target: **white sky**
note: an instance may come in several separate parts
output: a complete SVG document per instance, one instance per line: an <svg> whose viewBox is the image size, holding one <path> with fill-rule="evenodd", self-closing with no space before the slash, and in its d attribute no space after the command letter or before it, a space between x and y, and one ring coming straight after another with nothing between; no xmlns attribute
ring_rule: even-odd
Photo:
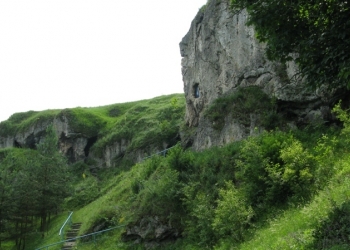
<svg viewBox="0 0 350 250"><path fill-rule="evenodd" d="M189 29L191 22L200 8L208 0L39 0L0 0L0 121L5 120L13 113L31 110L59 109L75 107L92 107L151 98L159 95L183 92L181 69L181 58L178 44Z"/></svg>

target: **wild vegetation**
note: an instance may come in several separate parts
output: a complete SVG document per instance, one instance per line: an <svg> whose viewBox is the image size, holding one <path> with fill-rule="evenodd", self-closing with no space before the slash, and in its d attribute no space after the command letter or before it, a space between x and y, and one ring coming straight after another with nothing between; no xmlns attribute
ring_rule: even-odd
<svg viewBox="0 0 350 250"><path fill-rule="evenodd" d="M272 129L281 125L281 118L279 114L277 114L277 105L274 99L270 97L257 86L251 86L247 87L239 88L232 93L229 93L218 98L205 110L205 115L212 123L214 128L218 130L222 129L225 123L225 119L227 119L227 115L234 121L238 122L243 125L249 127L251 120L250 115L253 114L260 119L255 120L256 126L262 126L268 129Z"/></svg>
<svg viewBox="0 0 350 250"><path fill-rule="evenodd" d="M172 149L165 158L157 156L136 165L130 171L125 172L110 180L112 184L106 194L76 213L84 213L90 209L95 211L90 220L85 226L87 231L102 217L109 222L110 226L124 224L136 226L144 217L157 215L165 224L170 224L181 232L181 237L168 245L161 245L158 249L332 249L345 249L349 247L348 239L345 235L347 231L349 186L348 181L349 163L346 126L341 130L335 127L329 128L320 126L291 131L270 131L249 138L241 142L236 142L221 148L212 148L203 152L194 152L184 149L179 145ZM141 245L104 238L100 243L104 249L142 249ZM336 110L345 123L350 120L345 112L336 106ZM114 232L114 237L121 239L122 231ZM88 245L82 245L82 249L90 249ZM101 211L102 216L96 216L96 211ZM150 239L144 239L140 242L146 242ZM103 209L96 207L103 204Z"/></svg>
<svg viewBox="0 0 350 250"><path fill-rule="evenodd" d="M349 87L350 79L350 57L348 51L350 47L350 33L346 32L350 27L349 17L350 13L350 2L345 0L317 0L311 1L307 0L291 1L269 0L270 1L250 0L230 0L234 11L239 11L245 8L248 10L249 16L248 25L253 25L257 33L257 37L261 42L265 42L267 46L267 54L270 59L276 60L284 62L294 60L299 67L300 71L296 78L306 77L308 81L307 85L314 88L322 86L331 89L337 87Z"/></svg>
<svg viewBox="0 0 350 250"><path fill-rule="evenodd" d="M80 235L121 225L125 227L111 231L100 238L99 247L105 249L141 249L150 242L160 249L345 249L349 247L348 233L349 209L349 184L350 160L348 153L350 122L349 114L338 105L334 109L344 128L333 125L327 127L321 124L293 130L272 130L257 134L239 142L234 142L223 147L214 147L202 152L194 152L178 144L164 156L156 155L121 171L117 168L105 169L92 173L88 163L78 162L69 167L70 171L66 172L66 163L56 151L57 140L51 128L47 129L45 140L34 149L8 149L0 151L1 161L0 209L2 246L5 250L11 239L15 240L17 249L33 249L59 240L53 230L65 221L63 210L74 210L74 220L83 222ZM177 232L170 242L155 242L151 231L147 237L136 236L137 244L126 235L128 228L138 227L146 218L156 218L162 225L171 225L172 232ZM138 103L127 110L137 117L142 110L150 110L150 106L157 102L161 106L159 110L177 113L182 108L171 95L166 105L157 98ZM109 107L98 109L118 117L122 116L125 111ZM138 129L137 118L128 116L132 122L127 124L132 131ZM95 245L82 240L78 249L92 249ZM173 115L155 112L162 120ZM159 134L162 130L162 123L157 123ZM94 117L102 116L94 109ZM154 133L150 127L151 134L155 139ZM153 112L159 109L154 107Z"/></svg>
<svg viewBox="0 0 350 250"><path fill-rule="evenodd" d="M0 242L12 239L15 241L16 249L26 249L27 245L26 241L29 235L38 229L44 234L47 231L50 218L58 212L60 205L67 196L70 188L67 164L64 158L58 151L57 145L58 139L51 125L46 131L46 139L40 143L35 151L30 149L11 149L2 151L2 158L0 164Z"/></svg>
<svg viewBox="0 0 350 250"><path fill-rule="evenodd" d="M91 152L97 157L101 156L104 148L121 139L130 140L127 152L148 148L152 145L164 142L176 146L169 150L166 157L156 155L135 164L124 155L113 159L114 165L108 169L92 168L96 163L90 158L70 165L68 172L66 162L57 152L57 139L50 127L46 132L46 139L33 149L15 148L0 151L0 231L1 249L32 249L57 241L57 230L65 219L66 211L74 209L74 220L83 223L79 235L117 226L123 226L101 236L98 242L98 249L144 249L151 245L156 249L307 249L349 249L350 207L350 160L348 147L350 140L350 113L337 104L333 110L339 120L339 124L313 124L303 128L287 129L282 123L274 124L276 116L276 103L257 88L246 88L216 100L206 111L205 117L213 122L216 129L221 129L226 121L223 112L230 112L231 117L245 124L244 114L257 112L255 108L259 106L265 131L222 147L213 147L202 152L194 152L181 146L178 135L184 112L184 99L179 95L160 97L150 100L92 108L82 108L20 113L0 124L0 136L17 134L36 123L68 118L75 131L80 131L85 137L97 137L96 142L91 148ZM247 7L250 17L250 23L256 27L259 39L267 43L267 52L271 59L287 61L298 55L295 59L301 70L300 74L307 77L309 85L315 87L327 83L330 88L349 85L349 50L348 27L349 3L345 1L324 0L320 1L262 1L232 0L233 7L237 10ZM170 237L163 241L156 239L155 228L139 226L150 219L168 227ZM96 245L90 241L79 241L79 250L96 249ZM128 237L128 232L134 228L147 231Z"/></svg>

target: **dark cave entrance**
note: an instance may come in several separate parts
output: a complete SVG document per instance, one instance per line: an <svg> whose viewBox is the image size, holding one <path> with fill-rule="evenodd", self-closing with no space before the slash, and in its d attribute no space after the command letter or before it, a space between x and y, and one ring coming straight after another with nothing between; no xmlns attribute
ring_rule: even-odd
<svg viewBox="0 0 350 250"><path fill-rule="evenodd" d="M193 87L193 94L195 98L199 98L200 96L199 84L197 82Z"/></svg>
<svg viewBox="0 0 350 250"><path fill-rule="evenodd" d="M14 140L14 147L17 148L22 148L21 144L16 140Z"/></svg>
<svg viewBox="0 0 350 250"><path fill-rule="evenodd" d="M84 149L85 157L88 157L89 155L90 148L92 147L97 140L97 136L96 136L89 138L87 142L87 144Z"/></svg>

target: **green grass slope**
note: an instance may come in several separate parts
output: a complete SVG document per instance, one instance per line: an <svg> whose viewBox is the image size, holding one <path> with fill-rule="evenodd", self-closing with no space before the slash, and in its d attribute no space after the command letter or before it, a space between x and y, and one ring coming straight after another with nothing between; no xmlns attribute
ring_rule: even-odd
<svg viewBox="0 0 350 250"><path fill-rule="evenodd" d="M126 242L122 240L126 228L116 229L100 236L97 242L99 249L146 249L148 244L152 241L156 249L349 249L350 245L349 233L350 213L349 199L350 195L350 160L345 129L341 133L337 130L327 128L317 129L309 129L302 131L284 132L274 131L250 138L242 142L231 144L221 148L214 148L201 152L184 151L178 144L166 157L156 156L134 166L129 170L112 177L104 184L105 194L75 212L75 220L84 222L80 234L91 233L93 228L104 223L105 228L125 225L130 227L137 226L142 219L151 216L158 216L159 220L179 230L182 236L175 241L163 242L145 238L135 241ZM81 242L79 249L94 249L94 243ZM262 181L259 187L261 191L259 195L251 193L260 178ZM251 161L249 153L254 153L255 158L262 157L258 162ZM257 180L251 171L258 171L259 175ZM244 179L246 174L252 180Z"/></svg>
<svg viewBox="0 0 350 250"><path fill-rule="evenodd" d="M122 225L137 225L141 219L151 215L157 215L160 219L181 231L182 237L169 243L157 242L157 249L348 249L350 242L348 236L350 211L349 207L350 189L350 157L343 134L333 130L324 129L320 131L270 132L243 142L230 144L222 148L215 148L199 153L182 150L180 146L175 147L165 158L157 156L136 165L131 169L111 178L105 184L105 194L87 205L75 211L75 220L84 222L80 234L92 232L94 227L104 222L107 228ZM281 154L285 145L290 153L292 150L291 144L275 146L281 141L291 137L306 147L303 149L315 157L315 175L302 192L275 194L277 200L257 202L250 198L247 192L251 187L239 183L242 167L239 162L244 162L245 146L249 145L250 149L260 143L262 151L277 147L267 154ZM100 249L145 249L144 245L121 241L125 231L124 227L102 235L98 238L97 245ZM94 243L81 242L79 249L94 249ZM300 161L298 151L293 157L293 165ZM271 189L259 198L261 199L271 195ZM292 181L291 188L300 184ZM151 239L143 239L139 242L146 243ZM287 190L287 185L279 188ZM288 160L282 156L286 164Z"/></svg>
<svg viewBox="0 0 350 250"><path fill-rule="evenodd" d="M202 152L195 152L183 149L179 144L172 148L165 157L156 155L121 171L115 169L102 169L92 175L83 163L72 165L72 171L74 178L74 190L64 206L66 210L74 210L73 221L83 223L80 235L88 234L96 231L119 227L96 237L97 242L83 240L79 242L78 249L146 249L152 246L157 249L350 249L350 243L350 159L348 146L350 141L350 119L347 113L336 106L335 112L343 123L343 128L336 127L312 126L300 130L286 131L274 130L255 135L240 142L235 142L223 147L214 147ZM183 109L178 106L179 98L173 95L170 99L162 97L123 106L99 107L88 111L95 117L104 117L104 130L99 132L100 142L96 142L94 151L120 138L120 133L130 133L133 139L137 131L141 132L138 140L130 144L130 150L140 147L147 147L153 140L160 142L159 133L169 128L167 122L178 115L169 116L169 110ZM142 227L143 221L157 217L158 224L165 225L171 229L168 238L161 239L157 238L160 229L156 227ZM53 242L55 238L50 231L43 239L33 236L31 246L39 247ZM141 232L128 238L126 233L134 228ZM60 215L55 221L64 221L64 215ZM86 112L77 108L74 112ZM85 119L83 115L79 116L82 122ZM123 131L123 126L131 129Z"/></svg>

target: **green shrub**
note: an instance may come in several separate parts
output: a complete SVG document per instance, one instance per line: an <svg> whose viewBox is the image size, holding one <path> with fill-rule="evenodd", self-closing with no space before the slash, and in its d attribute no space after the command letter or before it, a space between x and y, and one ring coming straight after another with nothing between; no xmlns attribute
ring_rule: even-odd
<svg viewBox="0 0 350 250"><path fill-rule="evenodd" d="M178 175L177 171L171 169L165 165L160 164L148 178L142 182L142 188L139 192L137 197L139 210L138 213L141 215L157 215L166 218L173 212L177 211L180 206L180 202L178 198L179 188Z"/></svg>
<svg viewBox="0 0 350 250"><path fill-rule="evenodd" d="M272 129L277 126L280 119L276 112L276 105L274 101L257 86L248 86L250 87L239 88L234 92L218 98L213 102L205 112L205 116L213 123L213 127L218 130L222 129L225 123L225 118L229 115L231 115L233 119L246 126L249 126L251 122L250 114L256 114L258 118L257 125L260 125L268 129Z"/></svg>
<svg viewBox="0 0 350 250"><path fill-rule="evenodd" d="M88 176L84 174L82 177L83 179L80 183L76 185L74 189L74 193L66 200L66 205L68 209L73 209L82 207L88 204L96 199L100 194L100 189L97 181L95 177L91 176Z"/></svg>
<svg viewBox="0 0 350 250"><path fill-rule="evenodd" d="M209 198L207 194L200 189L200 183L196 182L189 185L185 186L183 190L184 196L183 202L186 207L187 215L185 223L186 225L184 235L190 240L202 247L209 247L213 245L217 240L212 226L215 213L215 204L213 200Z"/></svg>
<svg viewBox="0 0 350 250"><path fill-rule="evenodd" d="M100 131L104 129L107 124L107 122L99 116L92 112L87 108L76 108L72 109L66 109L62 110L59 116L65 116L69 120L69 124L73 131L77 133L80 133L87 137L92 137L98 135Z"/></svg>
<svg viewBox="0 0 350 250"><path fill-rule="evenodd" d="M314 239L314 249L349 249L350 247L350 202L348 201L339 207L334 207L333 211L329 215L328 217L324 219L316 229L313 234Z"/></svg>
<svg viewBox="0 0 350 250"><path fill-rule="evenodd" d="M215 210L215 216L212 225L219 238L229 237L235 242L240 242L244 240L244 236L247 229L254 214L252 207L247 204L245 200L244 194L239 192L234 186L231 182L227 182L227 185L225 189L220 189L219 191L220 197L217 202L217 207Z"/></svg>
<svg viewBox="0 0 350 250"><path fill-rule="evenodd" d="M298 199L308 197L312 191L315 177L316 162L312 154L307 151L298 140L289 134L277 131L272 133L264 133L260 136L248 138L244 143L237 163L239 170L236 176L251 203L256 206L260 204L281 204L292 197Z"/></svg>
<svg viewBox="0 0 350 250"><path fill-rule="evenodd" d="M166 158L167 162L171 168L180 172L180 174L183 173L190 171L192 168L194 160L194 156L191 151L186 151L182 148L180 144L177 144L177 145L168 151L168 154Z"/></svg>

